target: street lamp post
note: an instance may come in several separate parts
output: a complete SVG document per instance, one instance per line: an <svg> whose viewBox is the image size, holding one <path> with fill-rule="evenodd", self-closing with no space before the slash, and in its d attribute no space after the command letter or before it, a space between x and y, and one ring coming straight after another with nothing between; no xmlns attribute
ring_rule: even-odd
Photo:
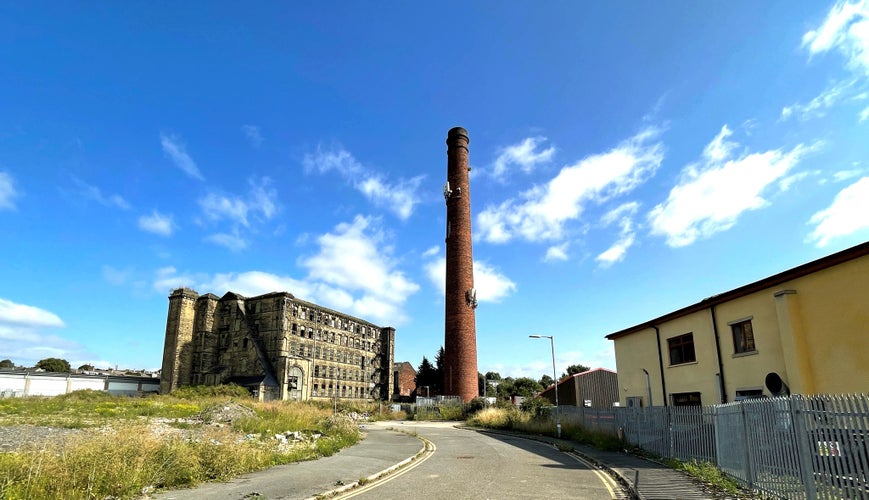
<svg viewBox="0 0 869 500"><path fill-rule="evenodd" d="M558 382L555 365L555 360L554 337L547 335L538 335L529 335L529 338L547 338L550 340L552 357L553 377L555 400L555 411L556 431L556 435L559 439L561 436L561 427L559 406L558 399Z"/></svg>

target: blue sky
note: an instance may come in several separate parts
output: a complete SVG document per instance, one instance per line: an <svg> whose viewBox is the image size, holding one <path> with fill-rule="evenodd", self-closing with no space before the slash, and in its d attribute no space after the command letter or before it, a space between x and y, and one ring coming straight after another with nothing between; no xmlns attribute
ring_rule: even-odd
<svg viewBox="0 0 869 500"><path fill-rule="evenodd" d="M26 366L50 356L103 367L160 368L169 290L183 285L222 296L228 289L247 295L286 290L301 298L397 329L396 359L418 364L443 344L444 205L441 188L446 178L446 132L455 125L469 130L470 148L479 370L537 378L551 371L549 346L528 334L554 335L559 372L571 364L616 368L607 334L867 240L869 229L869 2L479 2L259 2L251 6L232 2L5 2L0 7L0 356Z"/></svg>

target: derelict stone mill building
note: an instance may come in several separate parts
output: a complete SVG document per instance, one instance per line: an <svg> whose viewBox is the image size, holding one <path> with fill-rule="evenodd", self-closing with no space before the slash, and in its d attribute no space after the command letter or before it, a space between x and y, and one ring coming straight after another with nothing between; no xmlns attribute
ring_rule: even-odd
<svg viewBox="0 0 869 500"><path fill-rule="evenodd" d="M392 369L394 358L395 328L380 327L361 319L301 300L286 292L275 292L248 298L230 291L220 298L210 293L202 295L188 288L179 288L170 293L160 388L162 395L186 385L213 385L234 383L247 388L261 400L353 399L388 400L392 392Z"/></svg>

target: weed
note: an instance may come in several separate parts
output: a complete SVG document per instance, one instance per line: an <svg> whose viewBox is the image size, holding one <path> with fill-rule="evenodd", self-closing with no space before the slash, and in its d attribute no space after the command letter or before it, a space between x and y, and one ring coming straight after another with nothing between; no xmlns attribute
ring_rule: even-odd
<svg viewBox="0 0 869 500"><path fill-rule="evenodd" d="M729 494L739 494L744 493L738 483L724 474L720 469L710 462L691 460L693 461L683 462L673 459L666 460L668 466L685 471L692 476Z"/></svg>
<svg viewBox="0 0 869 500"><path fill-rule="evenodd" d="M557 449L562 452L570 452L574 451L574 447L571 444L563 442L558 442L556 445Z"/></svg>
<svg viewBox="0 0 869 500"><path fill-rule="evenodd" d="M358 428L348 417L333 416L330 405L295 402L258 403L245 396L243 402L255 415L231 421L229 426L208 426L187 422L171 421L170 426L183 431L160 435L154 433L146 420L138 417L188 418L206 409L238 398L231 388L231 397L207 390L198 400L193 390L177 395L138 398L116 397L96 391L81 391L53 398L20 398L0 401L0 425L24 424L90 428L61 442L34 444L0 455L0 498L49 499L132 498L156 488L190 487L208 480L226 480L240 474L277 465L328 456L360 440ZM319 434L320 439L289 443L274 438L275 433L304 430L306 435Z"/></svg>

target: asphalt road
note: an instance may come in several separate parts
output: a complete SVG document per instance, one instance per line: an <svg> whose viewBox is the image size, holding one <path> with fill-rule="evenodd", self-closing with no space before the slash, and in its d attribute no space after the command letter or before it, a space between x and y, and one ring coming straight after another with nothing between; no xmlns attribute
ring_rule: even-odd
<svg viewBox="0 0 869 500"><path fill-rule="evenodd" d="M342 495L340 499L401 499L412 498L416 500L435 499L603 499L626 498L613 479L603 472L592 468L578 457L558 450L552 445L518 437L484 433L454 428L455 423L421 422L393 423L394 428L414 433L432 442L435 452L380 480Z"/></svg>

